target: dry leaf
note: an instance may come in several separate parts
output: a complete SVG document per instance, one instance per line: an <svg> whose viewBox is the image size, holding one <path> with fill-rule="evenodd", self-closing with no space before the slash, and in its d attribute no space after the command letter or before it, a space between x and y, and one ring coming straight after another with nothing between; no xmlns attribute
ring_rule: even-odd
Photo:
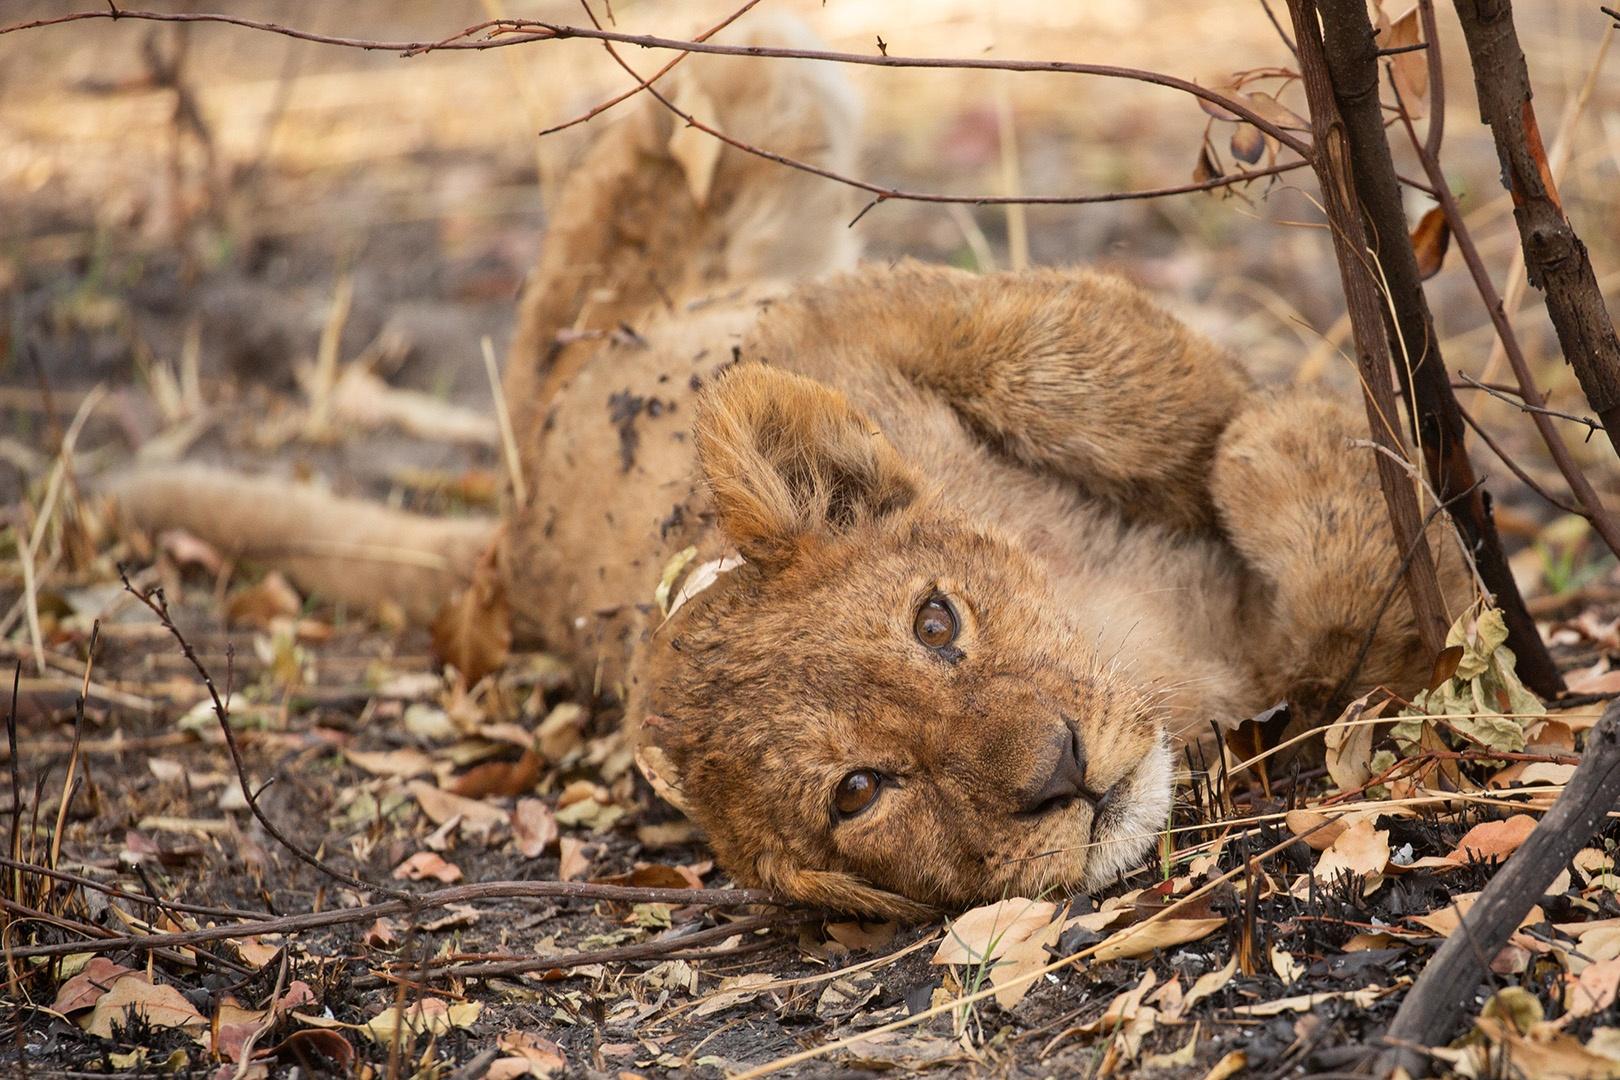
<svg viewBox="0 0 1620 1080"><path fill-rule="evenodd" d="M478 800L469 799L441 789L425 781L413 780L406 785L407 790L418 803L425 815L436 825L442 825L453 818L459 817L461 831L467 835L486 834L506 821L506 815L500 808Z"/></svg>
<svg viewBox="0 0 1620 1080"><path fill-rule="evenodd" d="M431 774L433 770L433 760L425 753L412 747L386 751L361 751L344 748L343 754L346 759L359 768L374 775L402 779Z"/></svg>
<svg viewBox="0 0 1620 1080"><path fill-rule="evenodd" d="M51 1007L53 1011L64 1014L91 1007L105 994L120 977L134 973L131 969L118 964L102 956L92 956L81 971L62 984Z"/></svg>
<svg viewBox="0 0 1620 1080"><path fill-rule="evenodd" d="M724 978L715 992L705 997L694 1011L695 1017L706 1017L742 1003L753 1000L765 987L774 984L776 977L765 973L751 973Z"/></svg>
<svg viewBox="0 0 1620 1080"><path fill-rule="evenodd" d="M386 1046L392 1043L396 1031L402 1027L408 1035L430 1033L441 1035L455 1029L467 1027L476 1021L482 1009L482 1003L471 1001L450 1004L441 999L426 997L408 1007L402 1015L396 1007L390 1007L360 1027L374 1042Z"/></svg>
<svg viewBox="0 0 1620 1080"><path fill-rule="evenodd" d="M1161 918L1133 925L1116 932L1102 943L1093 955L1093 961L1099 963L1148 955L1155 950L1201 939L1227 923L1224 918Z"/></svg>
<svg viewBox="0 0 1620 1080"><path fill-rule="evenodd" d="M1325 764L1330 776L1341 792L1360 789L1375 775L1371 767L1372 751L1376 725L1366 722L1380 717L1392 699L1386 693L1374 691L1351 702L1324 735L1326 747Z"/></svg>
<svg viewBox="0 0 1620 1080"><path fill-rule="evenodd" d="M481 560L469 586L447 601L434 619L431 629L434 656L442 663L454 667L470 686L502 666L508 657L512 640L511 619L505 588L494 561L495 549L493 545Z"/></svg>
<svg viewBox="0 0 1620 1080"><path fill-rule="evenodd" d="M1477 900L1480 893L1454 894L1450 905L1423 916L1408 916L1408 921L1416 923L1443 937L1447 937L1456 930L1460 922ZM1546 915L1539 906L1532 906L1519 924L1520 928L1546 922Z"/></svg>
<svg viewBox="0 0 1620 1080"><path fill-rule="evenodd" d="M569 881L583 878L589 869L589 859L585 853L585 843L574 837L560 837L559 881Z"/></svg>
<svg viewBox="0 0 1620 1080"><path fill-rule="evenodd" d="M110 1039L114 1025L127 1026L134 1016L140 1015L152 1026L158 1028L206 1029L209 1023L174 986L152 984L144 974L134 973L115 979L107 993L98 999L89 1015L81 1021L81 1027L90 1034Z"/></svg>
<svg viewBox="0 0 1620 1080"><path fill-rule="evenodd" d="M397 879L421 880L425 878L432 878L446 884L451 884L462 879L462 871L454 864L448 862L435 853L428 850L411 855L392 871L393 878Z"/></svg>
<svg viewBox="0 0 1620 1080"><path fill-rule="evenodd" d="M1227 1080L1247 1068L1248 1063L1246 1053L1242 1051L1231 1051L1225 1055L1204 1075L1203 1080Z"/></svg>
<svg viewBox="0 0 1620 1080"><path fill-rule="evenodd" d="M1389 990L1385 987L1369 986L1354 990L1307 994L1265 1002L1251 1006L1237 1006L1231 1011L1238 1015L1248 1017L1260 1017L1275 1016L1285 1012L1304 1012L1311 1011L1321 1004L1335 1000L1349 1000L1360 1008L1368 1008Z"/></svg>
<svg viewBox="0 0 1620 1080"><path fill-rule="evenodd" d="M1216 161L1207 143L1201 147L1198 159L1192 174L1193 183L1203 183L1225 176L1223 172Z"/></svg>
<svg viewBox="0 0 1620 1080"><path fill-rule="evenodd" d="M1590 1016L1611 1008L1620 994L1620 959L1606 959L1589 964L1580 973L1566 993L1566 1005L1570 1016L1577 1017Z"/></svg>
<svg viewBox="0 0 1620 1080"><path fill-rule="evenodd" d="M531 750L525 750L516 761L492 761L475 766L454 780L445 790L467 798L480 799L496 796L517 796L532 790L539 781L541 773L541 758Z"/></svg>
<svg viewBox="0 0 1620 1080"><path fill-rule="evenodd" d="M1348 827L1321 856L1312 874L1319 881L1332 882L1346 872L1365 878L1369 887L1376 887L1390 859L1389 832L1375 828L1371 820L1363 819Z"/></svg>
<svg viewBox="0 0 1620 1080"><path fill-rule="evenodd" d="M1284 984L1291 984L1297 981L1306 973L1306 965L1302 964L1291 954L1273 945L1270 951L1269 959L1273 971Z"/></svg>
<svg viewBox="0 0 1620 1080"><path fill-rule="evenodd" d="M1421 119L1428 113L1429 89L1428 62L1425 49L1400 53L1389 57L1395 83L1401 102L1413 119ZM1380 2L1376 7L1379 49L1392 49L1419 44L1423 41L1418 10L1415 6L1393 21L1384 12Z"/></svg>
<svg viewBox="0 0 1620 1080"><path fill-rule="evenodd" d="M1265 152L1266 138L1261 130L1249 124L1241 124L1233 131L1229 144L1230 151L1235 158L1251 165L1259 161Z"/></svg>
<svg viewBox="0 0 1620 1080"><path fill-rule="evenodd" d="M1057 908L1053 903L1022 898L1012 898L968 911L948 925L945 937L931 961L935 964L957 964L975 966L990 964L989 980L997 989L995 999L1004 1008L1013 1008L1027 993L1035 981L1028 975L1049 963L1048 948L1056 942L1062 930L1062 923L1056 920Z"/></svg>
<svg viewBox="0 0 1620 1080"><path fill-rule="evenodd" d="M273 570L259 583L236 592L227 600L226 613L228 623L250 625L266 629L276 620L296 617L302 609L302 601L297 592L282 574Z"/></svg>
<svg viewBox="0 0 1620 1080"><path fill-rule="evenodd" d="M487 1080L513 1080L522 1076L548 1077L567 1070L567 1059L558 1044L538 1035L523 1031L511 1030L499 1035L496 1046L508 1055L492 1062L485 1076Z"/></svg>
<svg viewBox="0 0 1620 1080"><path fill-rule="evenodd" d="M1301 838L1306 845L1317 851L1326 851L1349 826L1353 819L1348 815L1332 818L1312 810L1298 809L1286 812L1285 823L1294 836Z"/></svg>
<svg viewBox="0 0 1620 1080"><path fill-rule="evenodd" d="M1412 234L1411 240L1416 257L1421 280L1428 280L1441 270L1449 245L1451 236L1450 224L1441 207L1436 206L1427 211ZM1450 646L1437 659L1435 676L1429 689L1434 689L1452 677L1462 656L1462 646ZM1449 663L1450 671L1444 671L1441 662Z"/></svg>
<svg viewBox="0 0 1620 1080"><path fill-rule="evenodd" d="M542 800L534 798L525 798L518 801L511 815L511 825L513 842L520 854L527 858L536 858L558 838L558 828L554 814Z"/></svg>

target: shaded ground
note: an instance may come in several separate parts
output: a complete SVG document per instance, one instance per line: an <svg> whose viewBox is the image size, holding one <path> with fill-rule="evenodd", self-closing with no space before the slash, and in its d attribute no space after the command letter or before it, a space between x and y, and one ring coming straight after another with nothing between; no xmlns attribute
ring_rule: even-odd
<svg viewBox="0 0 1620 1080"><path fill-rule="evenodd" d="M635 886L721 885L700 839L635 781L612 724L542 656L517 657L499 682L471 695L435 674L426 634L353 619L178 539L116 539L94 493L97 478L134 460L206 459L324 479L336 488L450 513L493 511L500 484L480 339L503 356L511 309L544 227L539 196L578 147L581 129L537 144L532 133L620 86L596 50L575 44L513 67L516 52L403 61L232 32L89 24L0 41L0 453L2 650L26 665L17 726L21 853L40 863L62 794L93 620L101 626L58 866L145 896L280 914L342 909L372 900L293 859L245 812L197 676L163 628L121 590L113 564L126 561L142 589L162 584L189 639L230 696L248 767L272 821L340 866L387 885L406 862L469 882L592 880L640 870ZM980 1001L799 1068L808 1074L920 1066L1024 1076L1139 1072L1156 1062L1165 1075L1204 1076L1241 1051L1250 1075L1331 1075L1383 1027L1438 936L1418 922L1489 878L1479 852L1453 867L1401 870L1390 864L1450 856L1472 826L1512 816L1517 807L1476 797L1411 816L1364 814L1390 850L1369 895L1364 877L1311 882L1321 857L1277 814L1333 792L1331 778L1273 770L1269 797L1251 772L1192 784L1182 800L1169 872L1143 870L1110 893L1128 900L1111 922L1082 901L1040 959L1103 944L1171 900L1208 890L1177 916L1217 924L1179 944L1046 977L1016 1006ZM790 912L710 956L476 978L412 973L428 959L467 965L664 941L717 922L708 908L509 898L298 933L282 959L250 943L154 959L152 976L217 1025L226 995L255 1008L302 980L311 1000L292 1011L355 1026L426 999L483 1006L433 1037L282 1040L310 1023L285 1016L257 1042L278 1075L358 1070L345 1053L392 1075L444 1075L498 1056L572 1074L728 1074L899 1019L984 986L981 967L930 964L941 929L868 927ZM1303 194L1281 186L1270 197L1030 210L1029 255L1035 263L1099 261L1143 281L1270 376L1349 383L1332 260ZM1174 95L1122 83L857 71L870 104L868 175L914 188L1003 191L999 102L1018 120L1017 184L1027 191L1092 191L1180 182L1191 172L1206 117ZM1124 1L1058 17L1041 5L922 5L874 14L850 3L798 4L837 48L866 49L878 34L897 52L1129 61L1210 81L1285 57L1258 8L1233 1L1173 13ZM1516 563L1565 665L1599 691L1617 654L1614 562L1598 558L1583 526L1492 475ZM34 1067L128 1074L159 1069L213 1075L227 1040L134 1024L99 1038L45 1011L84 957L58 967L11 961L6 1038ZM1616 918L1612 829L1499 966L1498 985L1527 987L1555 1019L1571 1013L1570 978L1610 946L1573 929ZM1614 290L1620 90L1611 59L1575 132L1563 195ZM1002 212L889 204L860 222L869 251L982 266L1015 262ZM1489 258L1505 267L1514 237L1449 23L1449 160ZM334 32L432 38L485 16L481 4L230 4L231 10ZM1591 69L1602 25L1571 3L1524 29L1549 126ZM7 878L6 897L64 921L11 911L7 944L46 943L129 928L95 891ZM361 424L320 377L323 359L342 372L361 359L391 387L427 394L426 420ZM1490 337L1457 266L1431 282L1450 363L1488 377ZM1535 303L1524 304L1525 339L1555 406L1584 412ZM1536 479L1558 486L1519 414L1485 400L1469 403ZM22 555L43 516L35 558L41 652L22 613ZM50 482L64 430L98 386L65 480ZM1605 494L1620 480L1602 437L1575 448ZM688 18L619 4L622 25L685 31ZM1564 1020L1566 1037L1588 1043L1610 1009ZM172 930L176 917L123 898L113 906ZM1239 965L1199 1002L1181 1000L1235 957ZM460 784L485 811L420 794ZM1271 1016L1242 1013L1308 993L1320 996ZM126 948L108 958L141 970L147 954ZM574 20L571 6L509 5ZM22 2L5 19L60 9Z"/></svg>

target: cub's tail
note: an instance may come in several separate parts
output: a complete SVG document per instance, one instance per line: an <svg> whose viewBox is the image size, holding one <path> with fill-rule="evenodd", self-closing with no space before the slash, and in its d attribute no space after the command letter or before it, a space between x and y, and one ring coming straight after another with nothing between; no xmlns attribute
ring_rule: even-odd
<svg viewBox="0 0 1620 1080"><path fill-rule="evenodd" d="M341 498L294 482L250 477L201 467L184 466L132 473L109 486L122 512L143 529L184 529L229 555L275 565L306 593L371 610L395 602L412 622L428 623L451 594L468 583L480 556L494 540L497 526L493 519L434 518L386 508L363 500Z"/></svg>
<svg viewBox="0 0 1620 1080"><path fill-rule="evenodd" d="M645 90L610 122L564 182L550 211L542 255L522 299L507 371L506 396L520 432L543 411L554 387L593 351L587 344L566 348L567 342L627 324L634 328L650 310L664 310L730 283L808 278L853 265L858 250L848 224L857 206L847 186L738 149L691 125ZM845 174L853 167L859 123L859 101L838 65L811 61L693 53L654 88L681 113L742 143ZM714 40L733 45L805 49L825 47L804 25L791 17L756 12Z"/></svg>

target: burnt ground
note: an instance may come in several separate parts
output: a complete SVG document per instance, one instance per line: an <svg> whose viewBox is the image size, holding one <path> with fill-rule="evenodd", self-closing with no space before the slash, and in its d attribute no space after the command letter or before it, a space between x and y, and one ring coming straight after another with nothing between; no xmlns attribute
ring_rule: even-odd
<svg viewBox="0 0 1620 1080"><path fill-rule="evenodd" d="M0 507L0 649L22 676L1 805L16 807L13 854L134 895L111 897L79 882L6 874L5 944L15 949L242 919L349 910L382 897L301 863L247 813L201 681L170 635L122 589L120 563L142 590L162 586L177 623L228 696L247 775L277 828L351 875L424 894L444 882L395 878L405 864L466 883L614 879L636 888L724 885L700 838L638 780L614 734L615 717L541 654L522 654L472 693L439 672L427 632L325 606L187 539L120 534L97 491L123 466L185 459L274 471L437 513L493 513L502 484L479 340L503 354L514 298L544 232L539 197L579 142L541 144L498 54L418 64L233 36L100 28L0 42L0 173ZM244 1075L728 1075L900 1020L986 986L982 966L931 964L942 928L865 925L823 913L567 898L492 899L248 940L105 953L150 982L66 958L8 958L2 1045L34 1074L236 1075L245 1010L285 1000ZM1184 939L1123 960L1082 959L1007 1007L987 998L789 1068L804 1076L929 1069L976 1075L1333 1075L1379 1035L1446 925L1418 923L1483 885L1511 844L1458 849L1470 829L1535 809L1567 774L1561 732L1541 723L1543 767L1516 797L1480 793L1498 768L1450 773L1420 754L1406 787L1465 788L1465 796L1411 810L1349 796L1308 759L1266 775L1192 760L1164 861L1050 919L1064 926L1005 963L1014 968L1098 948L1175 900ZM1100 262L1146 283L1269 376L1346 382L1331 255L1313 231L1285 227L1311 210L1295 188L1264 196L1030 211L1030 254L1035 263ZM833 9L825 30L840 48L866 47L874 29L913 52L1115 56L1201 77L1277 61L1275 40L1250 6L1229 2L1173 27L1130 5L1056 26L1014 4L993 36L964 8L896 28ZM1174 182L1191 170L1203 115L1126 90L1020 83L1010 91L1028 190L1096 190ZM1620 917L1611 867L1620 829L1612 827L1505 952L1483 993L1521 987L1541 1003L1548 1024L1517 1042L1487 1023L1469 1036L1489 1057L1476 1075L1537 1075L1525 1048L1605 1047L1613 1006L1584 1010L1571 988L1612 949L1602 922ZM1481 454L1533 608L1579 687L1612 694L1620 581L1581 523L1552 510ZM868 174L911 186L991 191L1001 179L994 81L862 82L872 103ZM869 252L982 266L1012 261L1004 215L890 205L862 219ZM1620 91L1606 75L1582 124L1563 194L1602 268L1618 266L1609 126ZM1513 236L1487 144L1471 132L1462 70L1448 140L1488 257L1506 262ZM1283 813L1336 800L1359 808L1383 860L1344 844L1350 873L1316 879L1322 858ZM1449 358L1480 373L1490 344L1455 265L1431 283ZM1573 72L1537 98L1551 117L1572 96L1594 48L1572 13L1564 29L1530 34L1535 70ZM308 376L326 356L343 372L362 359L383 382L361 386L361 405L413 389L433 406L367 421ZM483 16L416 3L354 5L352 30L425 37ZM525 103L555 119L616 83L581 49ZM1471 405L1535 479L1558 486L1521 416L1482 399ZM1525 341L1558 406L1584 411L1531 303ZM139 997L172 987L192 1012L109 1009L99 1035L84 1029L114 982ZM376 1039L359 1027L425 1001L450 1005L438 1030ZM1620 482L1602 438L1574 448L1603 492ZM34 558L40 649L23 614L23 557L42 517ZM544 958L639 946L650 956L559 968ZM762 917L766 927L710 936L682 957L684 935ZM64 435L93 394L66 470L51 481ZM1580 695L1555 714L1579 728L1597 707ZM519 961L533 971L475 975L472 966ZM157 77L183 46L180 88ZM77 719L94 626L91 692ZM175 118L189 94L204 123ZM274 17L326 19L316 4ZM456 788L484 809L434 798Z"/></svg>

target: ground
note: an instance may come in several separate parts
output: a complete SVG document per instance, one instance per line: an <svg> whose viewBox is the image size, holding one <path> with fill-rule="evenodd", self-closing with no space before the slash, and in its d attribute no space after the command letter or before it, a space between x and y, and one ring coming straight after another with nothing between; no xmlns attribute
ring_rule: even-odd
<svg viewBox="0 0 1620 1080"><path fill-rule="evenodd" d="M122 466L185 459L273 470L439 513L494 513L502 482L482 340L503 356L516 294L543 238L543 199L590 129L534 137L623 85L599 49L581 42L405 60L230 29L85 22L0 38L0 515L0 650L20 668L8 787L14 857L79 876L6 875L5 943L12 949L274 916L344 912L388 898L302 862L249 814L200 673L134 593L161 586L175 623L222 691L261 810L280 832L348 875L421 894L452 883L604 882L636 890L725 886L699 837L637 779L605 713L544 654L521 654L472 691L439 669L428 633L328 606L184 536L138 537L114 531L98 490ZM1162 858L1099 898L1014 901L943 928L866 925L822 913L598 896L476 898L265 937L106 952L8 960L6 1049L41 1071L244 1076L242 1039L262 1026L252 1070L284 1075L733 1074L939 1007L938 1015L786 1067L806 1075L929 1067L964 1074L1328 1075L1352 1066L1446 931L1452 900L1479 890L1569 772L1574 739L1613 690L1620 577L1580 519L1561 514L1476 446L1529 600L1578 693L1518 726L1522 759L1481 761L1474 717L1456 714L1416 748L1358 742L1343 724L1329 762L1240 769L1272 730L1254 724L1220 761L1195 757ZM1089 261L1132 275L1267 377L1354 386L1333 258L1306 180L1221 196L1028 210L885 203L856 224L872 258L910 255L974 267ZM998 73L854 71L869 104L863 175L915 190L1078 193L1179 184L1192 176L1208 117L1185 98L1144 84ZM1212 83L1290 59L1258 5L1240 0L1174 7L1118 0L1056 15L1037 3L885 5L792 2L836 48L1127 62ZM1497 1014L1533 995L1548 1020L1508 1030L1487 1016L1449 1066L1476 1075L1532 1075L1549 1054L1601 1076L1620 965L1612 827L1594 840L1494 965ZM1571 118L1561 191L1611 298L1620 287L1620 79L1589 6L1559 2L1522 25L1550 138ZM1455 28L1444 19L1448 165L1486 259L1507 283L1516 239ZM501 9L500 3L316 2L222 4L220 10L353 37L437 38ZM1429 284L1448 363L1486 382L1506 379L1484 315L1455 256ZM1555 492L1564 485L1517 410L1467 389L1464 403L1532 479ZM1515 319L1552 406L1587 412L1532 292ZM723 12L618 4L621 27L686 33ZM1612 445L1571 426L1572 453L1606 497L1620 489ZM509 13L579 20L572 5L509 2ZM1012 980L1081 952L1018 999ZM563 968L549 959L595 949L621 957ZM19 2L5 20L60 13L62 4ZM390 1008L428 1030L391 1035ZM1230 125L1215 124L1211 140L1228 165ZM1500 674L1450 680L1441 696ZM943 941L963 963L932 963Z"/></svg>

